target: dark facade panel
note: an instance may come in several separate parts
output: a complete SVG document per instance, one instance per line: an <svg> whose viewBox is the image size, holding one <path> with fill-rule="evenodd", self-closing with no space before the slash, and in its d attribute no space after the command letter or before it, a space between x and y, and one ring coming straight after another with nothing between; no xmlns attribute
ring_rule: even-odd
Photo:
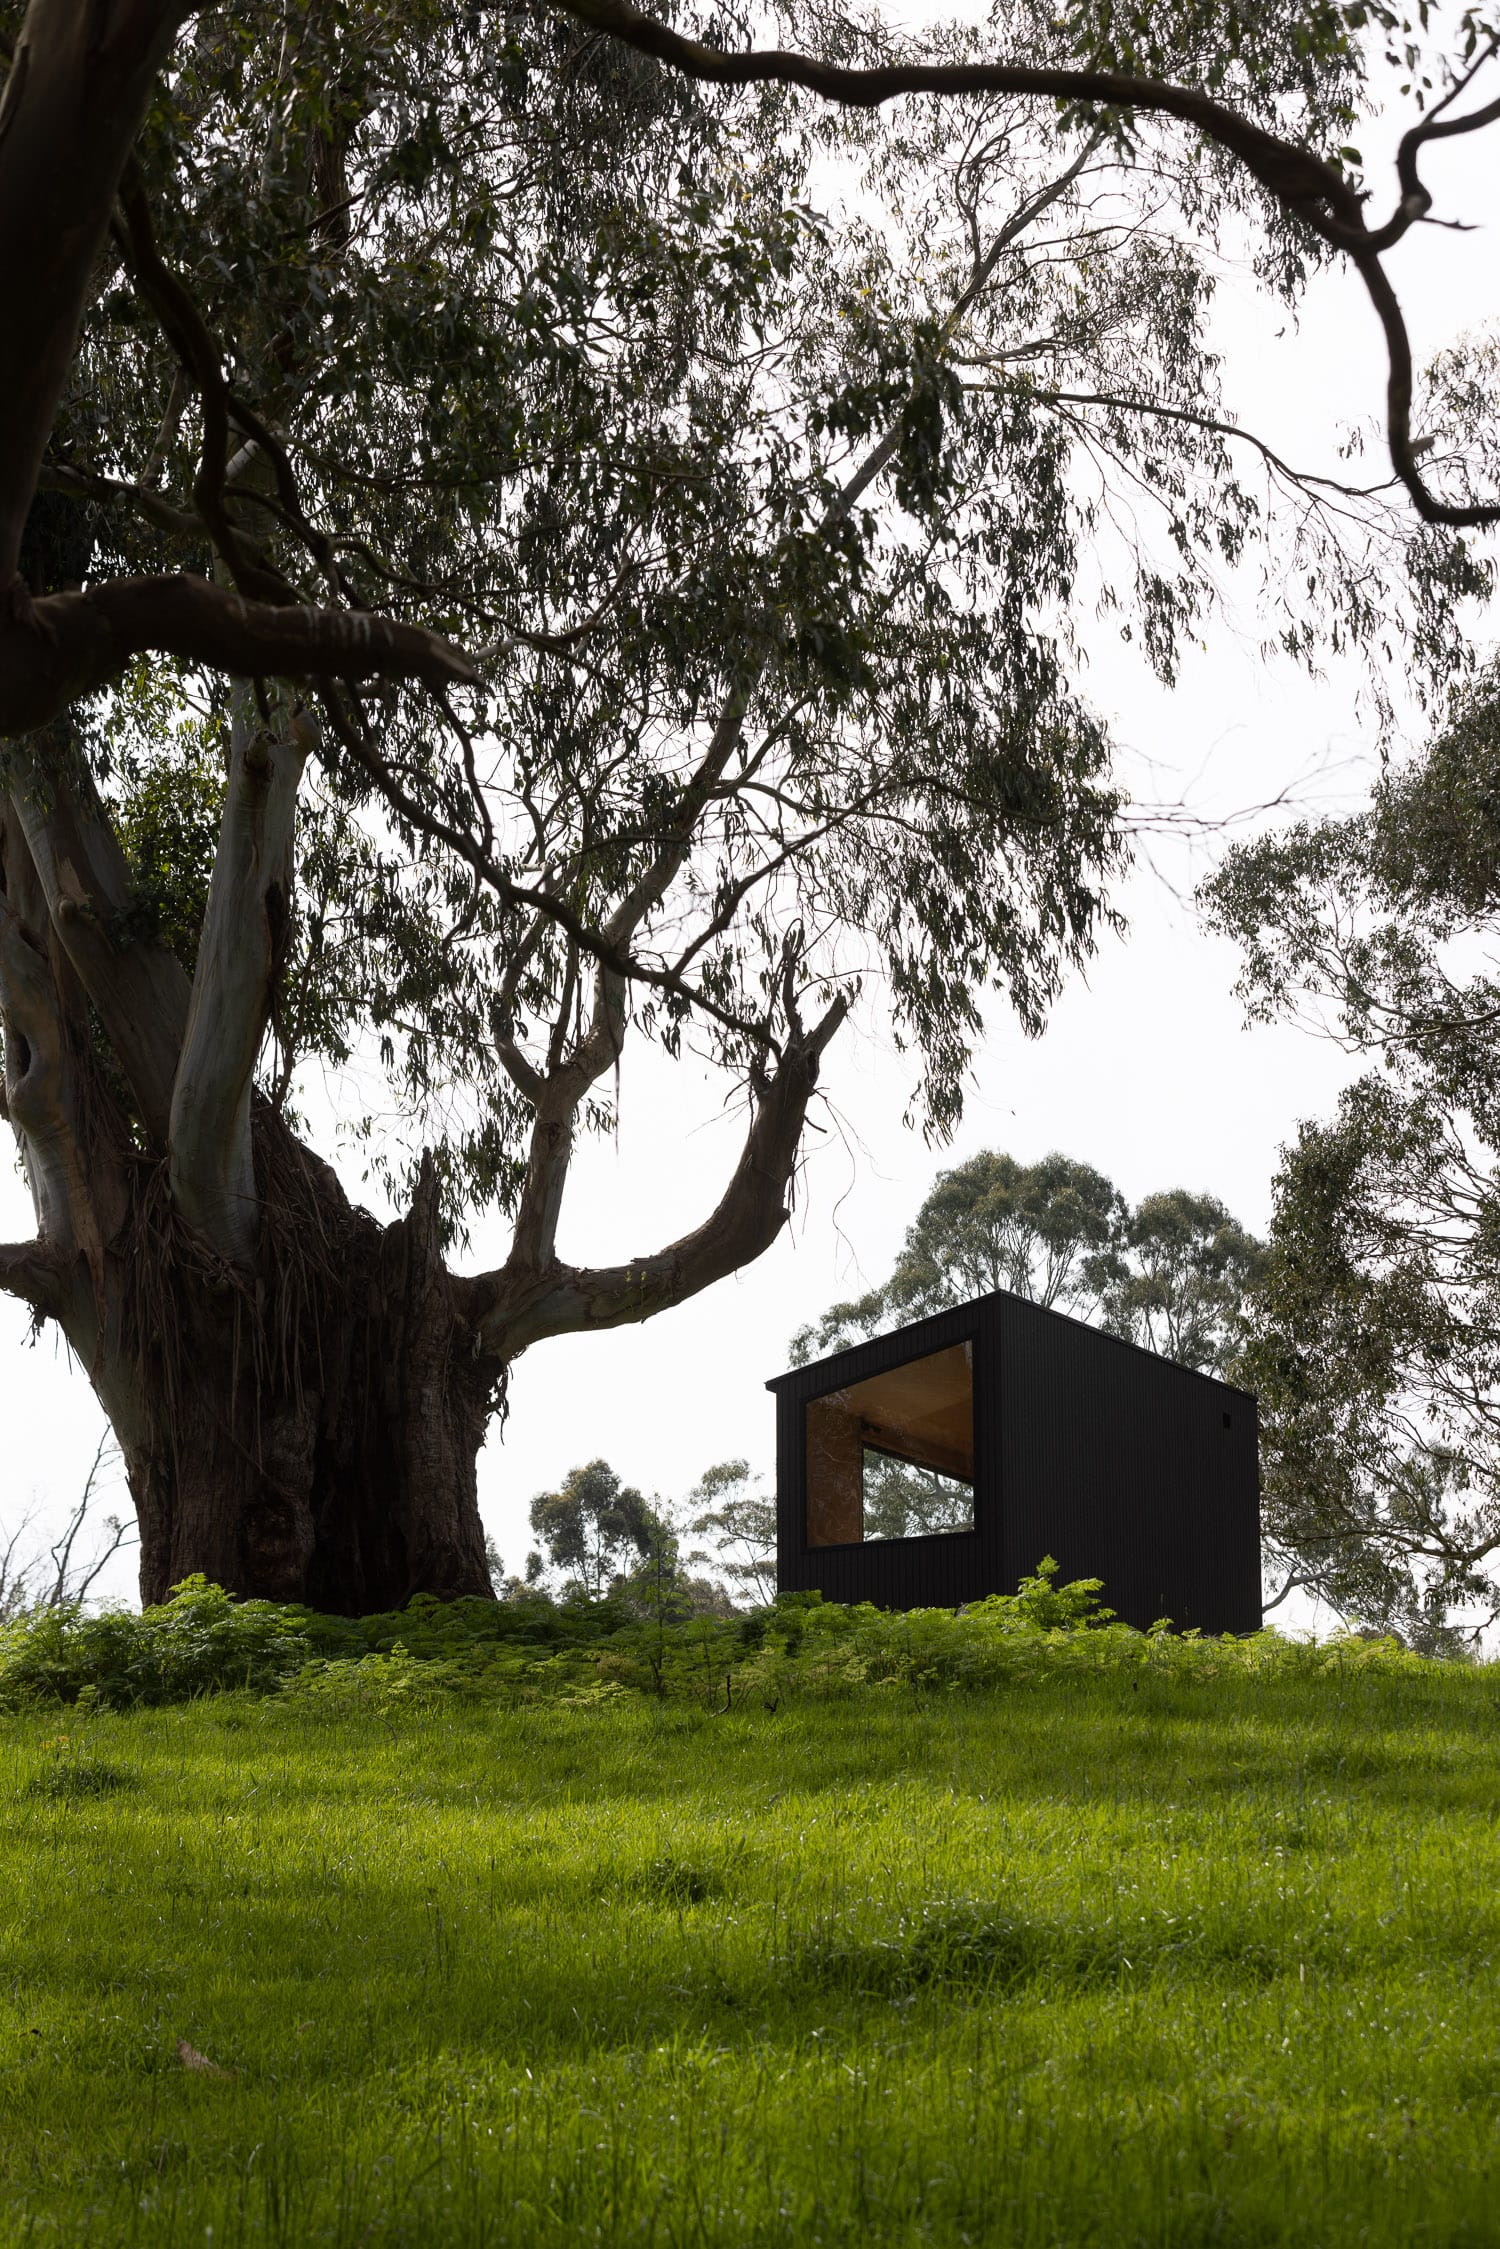
<svg viewBox="0 0 1500 2249"><path fill-rule="evenodd" d="M818 1588L832 1601L869 1600L886 1607L953 1606L991 1592L1007 1592L1048 1553L1057 1556L1063 1578L1100 1576L1107 1604L1141 1628L1166 1615L1179 1627L1245 1633L1260 1624L1258 1441L1254 1397L1002 1291L773 1380L778 1412L778 1582L783 1590ZM828 1433L841 1462L848 1443L836 1416L861 1410L868 1459L905 1458L960 1472L965 1463L954 1450L950 1376L957 1345L968 1350L973 1374L972 1528L863 1540L844 1485L828 1486ZM935 1436L926 1446L909 1406L922 1359L933 1361ZM808 1404L814 1405L814 1520L809 1531ZM913 1370L897 1384L858 1387L902 1367ZM969 1510L950 1506L947 1519L962 1520ZM906 1404L881 1415L886 1397Z"/></svg>

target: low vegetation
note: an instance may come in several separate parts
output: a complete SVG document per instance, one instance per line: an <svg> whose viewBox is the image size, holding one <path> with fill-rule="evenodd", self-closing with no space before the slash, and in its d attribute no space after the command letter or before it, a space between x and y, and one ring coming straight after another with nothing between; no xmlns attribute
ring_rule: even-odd
<svg viewBox="0 0 1500 2249"><path fill-rule="evenodd" d="M1090 1623L1092 1595L1040 1573L1018 1597L951 1617L785 1605L741 1621L652 1619L535 1600L350 1623L236 1603L199 1584L143 1619L48 1617L0 1639L0 2241L159 2245L948 2243L1487 2242L1500 2087L1488 1998L1500 1953L1500 1670L1420 1659L1391 1643L1201 1642Z"/></svg>

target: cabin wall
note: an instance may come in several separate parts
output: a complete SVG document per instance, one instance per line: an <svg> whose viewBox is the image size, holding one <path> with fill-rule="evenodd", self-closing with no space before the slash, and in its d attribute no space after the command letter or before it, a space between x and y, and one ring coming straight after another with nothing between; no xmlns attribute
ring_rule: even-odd
<svg viewBox="0 0 1500 2249"><path fill-rule="evenodd" d="M1017 1298L1000 1306L996 1363L1002 1433L998 1480L1007 1584L1011 1587L1047 1553L1056 1556L1063 1580L1093 1575L1104 1579L1104 1601L1141 1629L1160 1619L1214 1633L1254 1631L1261 1623L1258 1435L1254 1397Z"/></svg>
<svg viewBox="0 0 1500 2249"><path fill-rule="evenodd" d="M783 1590L818 1588L830 1601L871 1601L884 1607L954 1606L992 1592L1010 1592L1046 1553L1056 1555L1063 1578L1100 1576L1106 1602L1140 1628L1168 1615L1178 1627L1245 1633L1260 1624L1258 1441L1253 1397L1021 1299L1001 1292L777 1378L778 1583ZM962 1340L973 1342L975 1382L975 1530L909 1539L809 1548L806 1538L806 1402Z"/></svg>

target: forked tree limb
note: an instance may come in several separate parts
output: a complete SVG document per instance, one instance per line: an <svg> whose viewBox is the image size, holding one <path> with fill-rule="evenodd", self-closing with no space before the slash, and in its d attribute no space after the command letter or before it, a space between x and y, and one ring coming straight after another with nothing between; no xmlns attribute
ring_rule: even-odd
<svg viewBox="0 0 1500 2249"><path fill-rule="evenodd" d="M789 1216L788 1193L796 1167L806 1115L818 1081L822 1055L847 1015L850 1001L841 994L809 1030L793 1029L776 1067L755 1093L753 1118L738 1163L723 1197L704 1223L663 1250L624 1265L587 1270L553 1262L539 1273L505 1267L462 1284L480 1354L506 1363L531 1344L553 1335L631 1324L677 1304L754 1261L773 1243Z"/></svg>
<svg viewBox="0 0 1500 2249"><path fill-rule="evenodd" d="M1432 197L1419 178L1417 156L1428 141L1481 131L1500 120L1500 101L1461 116L1441 115L1495 50L1493 42L1449 95L1403 137L1398 156L1399 202L1381 227L1369 228L1360 196L1342 170L1324 158L1266 130L1198 89L1107 70L1017 64L902 62L864 66L829 63L796 51L751 49L730 51L687 38L626 0L558 0L572 16L701 82L736 85L770 82L799 86L842 105L872 108L904 96L996 94L1074 102L1173 119L1194 129L1234 158L1267 193L1335 250L1349 255L1366 287L1384 334L1388 354L1387 435L1393 467L1423 521L1461 529L1500 521L1500 502L1449 503L1430 490L1418 468L1410 430L1412 355L1403 313L1379 258L1430 213Z"/></svg>
<svg viewBox="0 0 1500 2249"><path fill-rule="evenodd" d="M580 965L573 947L556 1015L545 1072L521 1061L532 1080L528 1087L512 1056L501 1052L507 1070L534 1107L527 1167L517 1207L508 1262L511 1271L539 1273L553 1261L557 1231L574 1145L578 1112L589 1090L619 1060L625 1037L628 987L624 976L596 964L589 1025L565 1053Z"/></svg>
<svg viewBox="0 0 1500 2249"><path fill-rule="evenodd" d="M513 1275L542 1273L552 1263L581 1104L590 1089L619 1059L626 1028L627 981L602 952L595 956L593 1001L589 1028L567 1049L563 1038L573 1010L578 949L575 943L545 1068L535 1067L499 1027L496 1046L505 1069L534 1110L525 1177L517 1206L507 1270ZM703 813L715 796L742 742L752 698L771 665L764 650L729 685L703 756L683 785L673 806L654 823L652 853L639 877L603 924L603 942L615 958L623 957L647 915L661 903L689 857ZM1067 191L1084 167L1095 144L1091 139L1059 175L1023 202L976 257L971 275L947 315L942 333L951 337L990 279L1006 247ZM891 429L870 446L830 501L818 527L828 537L899 452L900 429ZM734 888L733 903L714 914L695 945L677 959L674 973L683 980L693 958L728 922L742 897L790 854L789 850ZM502 1028L513 1010L513 989L496 1010ZM796 1030L795 1004L788 995L788 1023Z"/></svg>

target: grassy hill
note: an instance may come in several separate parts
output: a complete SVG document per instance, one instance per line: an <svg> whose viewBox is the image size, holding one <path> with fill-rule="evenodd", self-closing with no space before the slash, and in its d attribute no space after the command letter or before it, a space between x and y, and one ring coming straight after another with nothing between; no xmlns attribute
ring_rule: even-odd
<svg viewBox="0 0 1500 2249"><path fill-rule="evenodd" d="M711 1642L680 1632L664 1697L631 1685L627 1657L533 1648L500 1689L389 1652L304 1666L289 1685L156 1708L16 1707L0 1719L0 2242L365 2245L836 2243L1493 2243L1500 2235L1500 1676L1353 1645L1330 1653L1029 1630L977 1685L939 1662L880 1663L870 1651L950 1630L842 1617Z"/></svg>

